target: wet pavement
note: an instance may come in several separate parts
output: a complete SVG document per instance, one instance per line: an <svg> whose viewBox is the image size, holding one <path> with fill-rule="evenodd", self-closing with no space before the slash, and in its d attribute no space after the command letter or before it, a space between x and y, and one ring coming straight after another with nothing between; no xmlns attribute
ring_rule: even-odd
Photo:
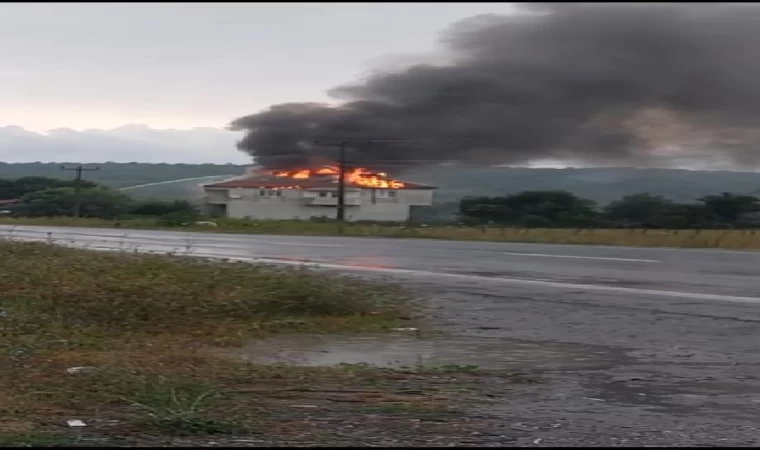
<svg viewBox="0 0 760 450"><path fill-rule="evenodd" d="M427 303L421 332L399 331L387 336L361 336L349 338L289 337L236 350L241 358L306 364L371 363L383 366L478 366L482 373L478 380L480 394L491 402L464 406L467 417L482 424L477 434L467 438L475 445L576 446L588 445L657 446L706 445L752 446L760 444L760 318L760 253L699 250L619 248L439 241L275 236L248 236L137 231L23 227L13 233L23 239L45 239L49 231L59 243L94 248L165 252L172 246L177 254L298 264L308 262L360 276L398 280L421 294ZM530 372L545 382L525 385L507 383L497 375L511 371ZM8 234L9 227L0 227L0 233Z"/></svg>
<svg viewBox="0 0 760 450"><path fill-rule="evenodd" d="M617 364L622 356L619 351L604 348L592 349L558 343L534 342L500 338L484 338L460 336L408 336L410 332L400 332L395 334L371 335L347 337L334 337L299 335L257 341L238 349L228 350L224 352L258 363L272 363L314 366L349 364L369 364L374 366L406 369L449 367L455 366L490 371L519 371L529 368L533 371L551 369L589 369L610 367Z"/></svg>

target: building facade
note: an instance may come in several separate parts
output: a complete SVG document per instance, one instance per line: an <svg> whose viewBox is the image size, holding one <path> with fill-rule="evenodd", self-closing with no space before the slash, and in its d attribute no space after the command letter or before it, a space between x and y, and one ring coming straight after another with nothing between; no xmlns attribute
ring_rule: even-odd
<svg viewBox="0 0 760 450"><path fill-rule="evenodd" d="M217 217L290 220L288 219L335 218L337 213L338 195L337 183L333 181L300 180L289 181L248 178L212 184L204 186L204 201L207 214ZM412 206L427 206L432 204L434 187L420 184L404 183L404 187L395 189L383 188L372 188L351 183L346 183L345 194L345 218L349 221L378 221L401 222L408 220Z"/></svg>

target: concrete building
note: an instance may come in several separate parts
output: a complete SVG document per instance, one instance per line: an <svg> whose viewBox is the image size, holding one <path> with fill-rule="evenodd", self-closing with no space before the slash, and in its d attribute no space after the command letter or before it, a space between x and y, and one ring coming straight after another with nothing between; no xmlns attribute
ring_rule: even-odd
<svg viewBox="0 0 760 450"><path fill-rule="evenodd" d="M296 179L271 176L255 176L247 178L237 179L203 186L205 192L204 201L207 213L216 217L263 219L306 219L322 217L336 218L338 196L337 181L332 177L314 177L306 179ZM345 191L345 218L350 221L386 221L401 222L409 219L412 206L431 206L435 187L414 183L403 182L403 187L391 188L375 188L347 181Z"/></svg>

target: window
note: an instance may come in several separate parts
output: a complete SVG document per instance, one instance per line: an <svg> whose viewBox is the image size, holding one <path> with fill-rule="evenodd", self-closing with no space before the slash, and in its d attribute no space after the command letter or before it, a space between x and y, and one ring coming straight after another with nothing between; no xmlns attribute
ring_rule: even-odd
<svg viewBox="0 0 760 450"><path fill-rule="evenodd" d="M377 192L377 198L396 198L397 196L397 191L391 190L382 189L378 189Z"/></svg>
<svg viewBox="0 0 760 450"><path fill-rule="evenodd" d="M266 192L268 191L264 190L260 190L259 192L259 196L263 197L266 196Z"/></svg>
<svg viewBox="0 0 760 450"><path fill-rule="evenodd" d="M338 193L334 192L332 192L331 195L332 198L336 198L338 197Z"/></svg>
<svg viewBox="0 0 760 450"><path fill-rule="evenodd" d="M327 193L325 192L319 192L319 197L327 197Z"/></svg>

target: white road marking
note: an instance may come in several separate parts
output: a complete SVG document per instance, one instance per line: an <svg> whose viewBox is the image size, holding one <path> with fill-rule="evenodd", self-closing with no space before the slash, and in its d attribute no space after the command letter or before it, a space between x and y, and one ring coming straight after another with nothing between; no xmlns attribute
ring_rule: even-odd
<svg viewBox="0 0 760 450"><path fill-rule="evenodd" d="M263 244L284 245L301 246L324 247L343 247L343 245L335 244L309 244L305 243L283 242L275 242L267 241L262 243L265 243Z"/></svg>
<svg viewBox="0 0 760 450"><path fill-rule="evenodd" d="M696 300L721 301L756 304L760 303L760 298L714 294L708 294L662 290L633 288L599 285L558 282L541 280L505 277L492 277L476 275L449 273L396 268L386 268L327 263L316 263L308 261L296 261L283 259L240 257L208 253L191 252L183 256L201 257L226 260L288 265L292 265L348 271L373 272L430 277L465 279L473 281L499 282L507 284L536 286L613 293L648 295ZM115 251L120 251L120 249L101 247L96 250ZM45 240L41 238L25 238L29 240ZM147 252L147 250L137 249L138 252Z"/></svg>
<svg viewBox="0 0 760 450"><path fill-rule="evenodd" d="M168 243L182 245L201 246L212 247L216 245L202 242L204 241L218 241L230 243L237 249L246 244L261 245L283 245L317 247L345 247L341 244L323 244L294 242L270 241L264 238L256 239L249 239L237 240L229 238L216 238L204 237L190 238L179 236L166 236L142 234L104 235L77 233L57 233L52 236L53 240L71 239L80 240L95 240L103 242L113 242L118 243L122 241L130 241L131 245L139 244L152 245L161 245L151 241L158 241L161 243ZM37 236L24 236L25 233L29 233L46 234L43 232L29 231L18 231L14 233L4 234L0 234L0 237L13 238L20 239L24 238L33 239L47 239L47 237Z"/></svg>
<svg viewBox="0 0 760 450"><path fill-rule="evenodd" d="M430 277L455 278L476 281L500 282L507 284L515 284L539 286L566 289L576 289L588 291L609 292L628 294L649 295L697 300L724 301L744 303L760 303L760 298L714 294L708 294L662 290L633 288L599 285L570 283L507 277L491 277L475 275L424 271L407 269L391 268L367 267L326 263L315 263L307 261L297 261L267 258L251 258L231 257L208 254L201 254L197 253L189 256L245 261L260 263L280 264L353 271L377 272Z"/></svg>
<svg viewBox="0 0 760 450"><path fill-rule="evenodd" d="M529 253L511 252L501 252L502 254L519 256L538 257L564 258L575 259L583 259L604 260L613 261L636 262L642 262L655 263L662 262L659 260L640 259L626 258L604 257L579 256L569 255L538 254Z"/></svg>

